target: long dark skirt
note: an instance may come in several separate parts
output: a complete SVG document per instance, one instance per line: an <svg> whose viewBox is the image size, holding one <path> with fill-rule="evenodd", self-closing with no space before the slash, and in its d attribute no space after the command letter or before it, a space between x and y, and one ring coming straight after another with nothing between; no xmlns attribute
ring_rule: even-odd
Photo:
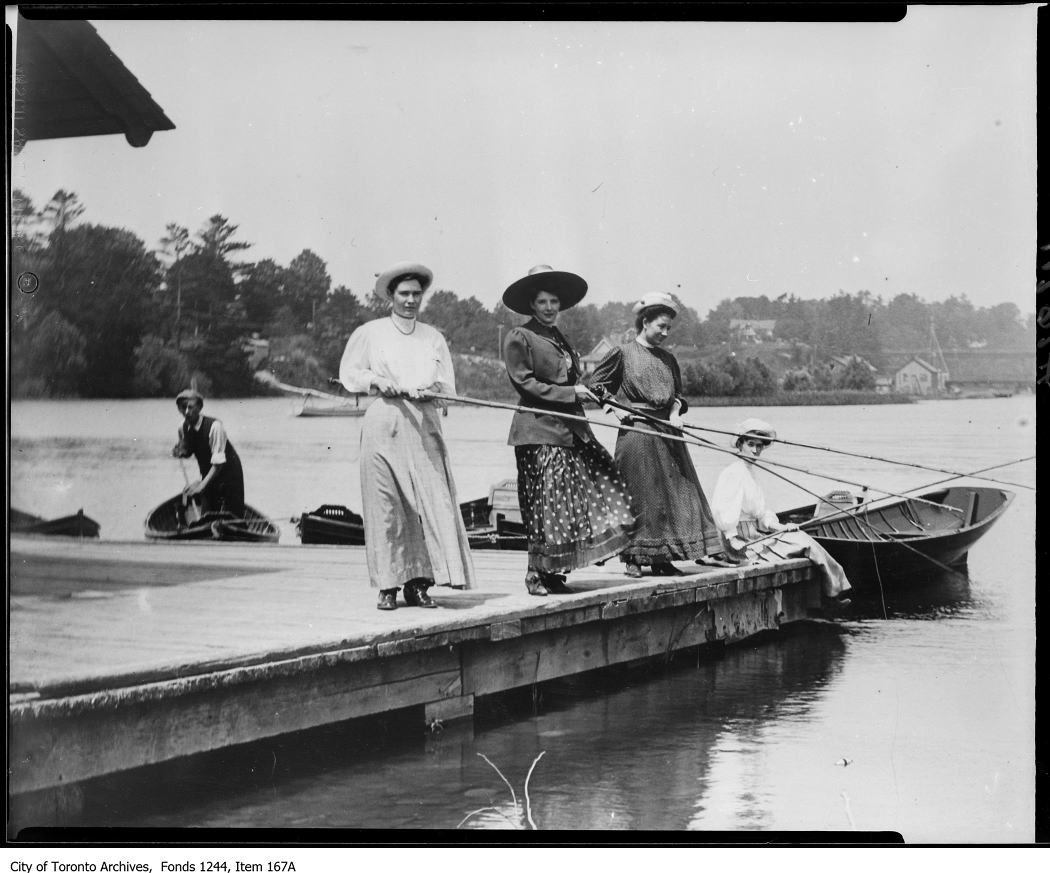
<svg viewBox="0 0 1050 873"><path fill-rule="evenodd" d="M685 444L639 433L620 431L615 450L616 465L627 484L639 522L631 541L621 554L623 562L643 565L698 558L723 552L724 545ZM632 426L652 431L652 427L636 420Z"/></svg>
<svg viewBox="0 0 1050 873"><path fill-rule="evenodd" d="M635 515L626 488L606 450L595 441L584 442L576 438L573 447L541 445L516 446L519 504L528 539L529 567L546 572L566 572L612 557L625 547L635 526Z"/></svg>

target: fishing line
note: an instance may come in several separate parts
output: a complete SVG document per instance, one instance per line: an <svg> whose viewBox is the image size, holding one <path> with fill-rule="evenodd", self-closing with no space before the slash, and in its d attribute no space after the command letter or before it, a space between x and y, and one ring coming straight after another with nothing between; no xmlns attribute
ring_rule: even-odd
<svg viewBox="0 0 1050 873"><path fill-rule="evenodd" d="M710 449L736 457L735 449L721 447L711 442L693 436L679 435L653 431L592 419L582 416L543 409L526 407L494 401L488 401L437 392L422 391L421 397L518 412L550 416L619 430L625 432L632 432ZM768 464L819 478L851 485L887 496L904 498L906 495L843 478L809 470L780 462L769 461ZM908 499L933 505L940 509L961 513L961 509L946 507L939 503L912 496ZM670 428L674 426L660 419L652 419L663 427Z"/></svg>
<svg viewBox="0 0 1050 873"><path fill-rule="evenodd" d="M878 563L877 555L875 548L874 541L871 542L872 561L879 587L880 598L884 620L888 620L888 612L886 606L884 590Z"/></svg>
<svg viewBox="0 0 1050 873"><path fill-rule="evenodd" d="M1034 486L975 475L971 473L961 473L957 471L929 466L880 456L869 455L783 439L775 438L770 441L793 446L816 450L869 460L877 461L925 470L932 472L949 473L956 478L966 476L1004 485L1032 490L1036 490ZM696 425L684 423L680 427L690 430L696 430L734 436L734 432Z"/></svg>

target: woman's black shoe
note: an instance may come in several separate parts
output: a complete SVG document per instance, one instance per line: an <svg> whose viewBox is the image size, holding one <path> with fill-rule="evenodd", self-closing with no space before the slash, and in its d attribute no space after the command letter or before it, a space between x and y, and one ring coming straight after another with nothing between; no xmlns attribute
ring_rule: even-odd
<svg viewBox="0 0 1050 873"><path fill-rule="evenodd" d="M425 608L437 608L437 604L431 599L427 593L427 589L432 584L432 580L420 578L411 580L405 584L403 591L404 598L407 605Z"/></svg>
<svg viewBox="0 0 1050 873"><path fill-rule="evenodd" d="M544 585L550 594L570 594L574 592L565 583L566 576L559 574L544 574L542 578Z"/></svg>
<svg viewBox="0 0 1050 873"><path fill-rule="evenodd" d="M393 588L391 589L384 589L380 591L377 605L377 609L387 611L397 609L396 599L397 589Z"/></svg>
<svg viewBox="0 0 1050 873"><path fill-rule="evenodd" d="M669 562L659 563L653 564L651 568L653 575L662 576L681 576L685 574Z"/></svg>
<svg viewBox="0 0 1050 873"><path fill-rule="evenodd" d="M527 574L525 581L528 593L535 596L546 596L550 593L541 575L538 572L532 571Z"/></svg>

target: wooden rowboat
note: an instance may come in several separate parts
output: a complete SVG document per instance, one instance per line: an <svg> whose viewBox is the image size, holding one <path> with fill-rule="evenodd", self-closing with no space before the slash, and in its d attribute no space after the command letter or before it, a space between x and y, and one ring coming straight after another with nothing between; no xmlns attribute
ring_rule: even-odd
<svg viewBox="0 0 1050 873"><path fill-rule="evenodd" d="M492 487L489 497L461 503L459 508L466 527L470 549L526 550L527 542L517 505L516 480L505 480ZM362 517L341 505L325 504L292 520L303 544L363 545L365 541Z"/></svg>
<svg viewBox="0 0 1050 873"><path fill-rule="evenodd" d="M862 592L869 582L881 580L883 584L917 579L939 569L964 565L970 548L1000 518L1015 497L1011 491L994 488L955 486L930 490L916 495L922 500L902 498L889 501L875 501L870 505L857 503L844 514L837 503L824 502L781 512L778 516L782 523L797 523L842 564L851 582Z"/></svg>
<svg viewBox="0 0 1050 873"><path fill-rule="evenodd" d="M280 534L276 525L256 509L245 504L244 516L239 517L227 512L202 512L199 502L191 499L185 504L181 493L161 504L149 513L145 521L145 535L148 539L169 540L195 540L210 539L245 542L278 542Z"/></svg>
<svg viewBox="0 0 1050 873"><path fill-rule="evenodd" d="M360 405L358 397L346 398L321 399L311 395L307 395L295 405L294 413L295 417L356 417L363 416L368 408Z"/></svg>
<svg viewBox="0 0 1050 873"><path fill-rule="evenodd" d="M85 515L82 508L76 514L49 520L9 507L9 532L14 533L57 536L69 536L85 538L99 538L101 525Z"/></svg>
<svg viewBox="0 0 1050 873"><path fill-rule="evenodd" d="M326 504L311 512L304 512L300 517L291 519L296 525L297 532L303 544L363 545L365 541L362 517L341 505Z"/></svg>
<svg viewBox="0 0 1050 873"><path fill-rule="evenodd" d="M271 387L300 398L293 409L293 414L297 417L355 417L364 415L368 405L361 406L360 395L343 396L287 384L280 381L270 372L262 370L253 374L257 380Z"/></svg>

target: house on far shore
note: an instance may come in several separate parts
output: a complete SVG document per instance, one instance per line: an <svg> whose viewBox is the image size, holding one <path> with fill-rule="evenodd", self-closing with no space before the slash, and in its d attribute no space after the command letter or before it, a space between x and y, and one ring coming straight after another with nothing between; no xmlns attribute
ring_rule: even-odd
<svg viewBox="0 0 1050 873"><path fill-rule="evenodd" d="M922 395L939 394L945 391L948 374L922 359L913 355L906 363L896 369L893 376L893 387L896 392L905 394Z"/></svg>
<svg viewBox="0 0 1050 873"><path fill-rule="evenodd" d="M854 360L858 361L868 369L873 374L878 372L877 368L864 358L858 355L838 355L829 357L830 366L833 371L840 368L845 368Z"/></svg>
<svg viewBox="0 0 1050 873"><path fill-rule="evenodd" d="M966 351L945 352L943 356L950 375L947 380L947 390L954 394L991 395L1033 390L1036 379L1036 360L1033 352L1021 351L993 351L985 349L971 349Z"/></svg>
<svg viewBox="0 0 1050 873"><path fill-rule="evenodd" d="M729 325L730 336L733 341L759 343L773 340L776 320L736 319L731 319Z"/></svg>
<svg viewBox="0 0 1050 873"><path fill-rule="evenodd" d="M633 339L636 333L632 328L619 333L615 333L602 337L591 350L580 358L583 376L588 376L594 371L599 363L615 348Z"/></svg>

